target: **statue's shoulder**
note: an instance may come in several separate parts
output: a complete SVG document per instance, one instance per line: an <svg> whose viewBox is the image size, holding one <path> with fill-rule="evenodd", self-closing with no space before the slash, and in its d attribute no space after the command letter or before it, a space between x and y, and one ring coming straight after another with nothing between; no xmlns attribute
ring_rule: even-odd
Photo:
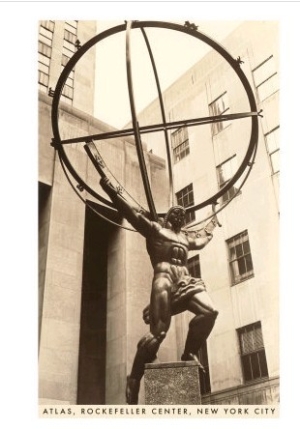
<svg viewBox="0 0 300 429"><path fill-rule="evenodd" d="M154 232L158 232L162 230L163 228L158 222L152 221L151 220L151 225L152 229Z"/></svg>

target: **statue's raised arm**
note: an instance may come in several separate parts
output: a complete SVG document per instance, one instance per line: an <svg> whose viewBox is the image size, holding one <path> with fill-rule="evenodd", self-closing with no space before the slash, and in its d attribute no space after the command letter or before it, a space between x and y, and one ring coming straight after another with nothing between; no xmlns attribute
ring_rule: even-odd
<svg viewBox="0 0 300 429"><path fill-rule="evenodd" d="M130 205L120 193L113 185L106 176L100 179L100 184L103 189L108 195L113 203L115 207L121 215L125 217L130 224L141 234L146 237L151 231L151 221L137 208Z"/></svg>

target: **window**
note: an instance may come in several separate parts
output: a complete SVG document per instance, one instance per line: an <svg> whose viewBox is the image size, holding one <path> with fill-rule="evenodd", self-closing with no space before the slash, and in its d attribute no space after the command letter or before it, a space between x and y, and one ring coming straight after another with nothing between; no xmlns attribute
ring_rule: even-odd
<svg viewBox="0 0 300 429"><path fill-rule="evenodd" d="M40 24L40 26L51 31L53 34L54 30L54 21L41 21Z"/></svg>
<svg viewBox="0 0 300 429"><path fill-rule="evenodd" d="M253 69L253 74L255 85L257 89L259 100L262 101L275 92L279 89L278 74L277 74L275 61L273 56L271 56L265 60L259 65Z"/></svg>
<svg viewBox="0 0 300 429"><path fill-rule="evenodd" d="M200 387L201 393L202 395L207 394L211 392L210 377L209 370L209 366L207 350L207 343L205 342L201 347L198 353L198 357L201 364L203 365L205 372L201 371L199 371L200 381Z"/></svg>
<svg viewBox="0 0 300 429"><path fill-rule="evenodd" d="M217 116L230 113L230 111L227 92L225 92L215 100L209 105L209 111L211 116ZM212 124L212 134L213 136L217 134L221 131L228 125L228 121L222 121L220 122L216 122Z"/></svg>
<svg viewBox="0 0 300 429"><path fill-rule="evenodd" d="M273 174L279 172L279 127L277 127L265 135L266 140L267 150L269 155L272 168Z"/></svg>
<svg viewBox="0 0 300 429"><path fill-rule="evenodd" d="M184 188L180 191L176 193L177 201L177 203L185 208L189 207L194 205L193 184L190 184ZM195 212L189 212L191 213L186 213L186 224L191 222L191 221L195 220Z"/></svg>
<svg viewBox="0 0 300 429"><path fill-rule="evenodd" d="M179 161L190 153L188 134L188 129L185 127L181 127L171 134L171 140L173 152L173 156L174 160L175 163Z"/></svg>
<svg viewBox="0 0 300 429"><path fill-rule="evenodd" d="M266 358L262 334L261 325L260 321L242 328L238 329L238 333L240 346L241 358L244 380L246 382L266 377L268 377L268 371Z"/></svg>
<svg viewBox="0 0 300 429"><path fill-rule="evenodd" d="M226 185L231 179L233 177L237 170L237 158L235 155L224 162L215 168L217 168L217 173L219 185L220 189ZM240 185L240 180L237 180L235 184L235 185L230 188L226 192L222 197L222 202L224 203L232 198L237 191Z"/></svg>
<svg viewBox="0 0 300 429"><path fill-rule="evenodd" d="M236 284L252 276L253 276L253 267L249 240L248 233L249 232L245 231L237 235L227 241L229 253L229 260L232 278L232 285Z"/></svg>
<svg viewBox="0 0 300 429"><path fill-rule="evenodd" d="M38 78L39 88L44 91L46 91L49 85L49 78L50 62L52 51L52 45L54 26L54 21L41 21L39 31L38 54Z"/></svg>
<svg viewBox="0 0 300 429"><path fill-rule="evenodd" d="M196 256L189 258L187 262L187 267L189 272L192 277L197 278L201 278L200 260L199 255L196 255Z"/></svg>
<svg viewBox="0 0 300 429"><path fill-rule="evenodd" d="M77 35L77 27L78 21L65 21L64 36L61 63L63 68L65 67L71 57L73 56L77 49L76 47ZM69 75L63 89L62 98L65 102L72 103L73 98L74 94L74 70L72 70Z"/></svg>

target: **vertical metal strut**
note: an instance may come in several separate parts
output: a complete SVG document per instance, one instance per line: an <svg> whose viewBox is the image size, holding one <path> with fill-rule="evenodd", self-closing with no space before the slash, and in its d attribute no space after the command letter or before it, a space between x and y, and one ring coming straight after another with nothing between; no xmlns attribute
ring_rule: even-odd
<svg viewBox="0 0 300 429"><path fill-rule="evenodd" d="M164 106L162 94L158 75L157 70L149 40L143 27L141 29L147 47L151 62L155 78L159 99L162 118L163 124L165 125L167 124L166 119ZM170 146L169 138L167 128L164 128L164 132L166 148L168 168L169 174L170 198L170 203L172 207L175 203L174 184L173 169L172 160Z"/></svg>
<svg viewBox="0 0 300 429"><path fill-rule="evenodd" d="M131 63L130 38L130 34L132 22L128 21L126 25L126 56L127 78L128 87L132 119L138 157L144 188L149 209L152 219L157 221L158 219L152 195L143 152L139 129L139 125L137 120L134 99L132 80Z"/></svg>

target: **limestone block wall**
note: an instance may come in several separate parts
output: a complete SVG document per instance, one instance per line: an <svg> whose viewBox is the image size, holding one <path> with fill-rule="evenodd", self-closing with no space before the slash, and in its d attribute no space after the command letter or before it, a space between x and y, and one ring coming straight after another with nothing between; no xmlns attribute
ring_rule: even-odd
<svg viewBox="0 0 300 429"><path fill-rule="evenodd" d="M48 240L50 224L51 202L51 188L44 184L39 184L39 215L38 224L39 254L38 266L39 290L39 301L39 310L38 308L39 322L38 329L40 338L41 320L43 305L44 293L44 289L46 270Z"/></svg>
<svg viewBox="0 0 300 429"><path fill-rule="evenodd" d="M52 188L51 214L47 252L47 259L45 279L39 353L39 395L41 403L75 404L77 395L77 375L80 320L83 247L84 219L85 207L77 197L70 191L70 187L64 178L58 161L56 160L54 170L54 180Z"/></svg>

